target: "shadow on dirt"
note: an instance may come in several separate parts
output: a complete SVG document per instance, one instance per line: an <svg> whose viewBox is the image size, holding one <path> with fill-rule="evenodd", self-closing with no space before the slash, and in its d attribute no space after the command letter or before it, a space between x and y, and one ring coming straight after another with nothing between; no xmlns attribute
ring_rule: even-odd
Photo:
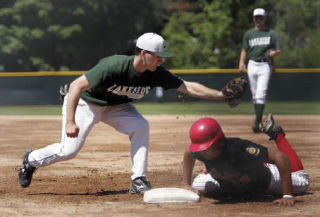
<svg viewBox="0 0 320 217"><path fill-rule="evenodd" d="M94 195L98 196L111 195L125 194L129 192L129 190L125 190L113 191L106 191L102 190L94 194Z"/></svg>
<svg viewBox="0 0 320 217"><path fill-rule="evenodd" d="M263 196L254 195L240 196L242 195L230 196L222 195L219 195L215 196L209 196L207 197L216 200L216 201L211 202L214 204L235 204L239 203L258 202L264 202L269 203L273 202L273 201L281 198L283 196L281 195L261 195ZM297 204L298 203L303 202L303 200L299 200L298 198L295 198ZM309 194L311 193L307 193L305 194Z"/></svg>
<svg viewBox="0 0 320 217"><path fill-rule="evenodd" d="M127 190L110 191L108 191L102 190L95 193L49 193L51 192L43 193L38 193L28 194L31 195L56 195L73 196L87 196L89 195L94 196L98 196L115 195L126 194L130 191L126 189Z"/></svg>

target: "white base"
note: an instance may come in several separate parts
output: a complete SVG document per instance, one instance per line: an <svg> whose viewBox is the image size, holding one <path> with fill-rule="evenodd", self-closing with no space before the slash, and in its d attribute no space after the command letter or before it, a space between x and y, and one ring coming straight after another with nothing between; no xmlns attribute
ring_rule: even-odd
<svg viewBox="0 0 320 217"><path fill-rule="evenodd" d="M156 188L145 192L144 195L144 202L149 203L169 203L190 202L195 202L199 201L200 197L200 196L193 192L192 191L181 188Z"/></svg>

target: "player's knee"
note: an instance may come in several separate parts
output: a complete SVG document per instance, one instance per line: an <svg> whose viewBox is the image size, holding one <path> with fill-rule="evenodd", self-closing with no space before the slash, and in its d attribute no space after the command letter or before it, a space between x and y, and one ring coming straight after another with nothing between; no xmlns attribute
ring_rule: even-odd
<svg viewBox="0 0 320 217"><path fill-rule="evenodd" d="M208 174L202 173L195 177L193 183L192 182L192 187L196 189L202 194L207 194L205 195L217 193L220 191L220 185L215 179L214 180L210 174Z"/></svg>
<svg viewBox="0 0 320 217"><path fill-rule="evenodd" d="M301 171L298 171L293 174L295 177L293 179L293 192L297 194L301 193L305 193L308 190L309 186L309 177L307 173L303 170L299 170Z"/></svg>
<svg viewBox="0 0 320 217"><path fill-rule="evenodd" d="M60 154L60 157L64 160L68 160L73 158L78 154L79 150L76 148L71 146L65 145L61 150L59 156Z"/></svg>
<svg viewBox="0 0 320 217"><path fill-rule="evenodd" d="M198 190L200 193L204 193L205 191L205 183L208 181L203 178L205 178L205 174L199 174L199 175L195 177L193 182L192 185L193 188Z"/></svg>
<svg viewBox="0 0 320 217"><path fill-rule="evenodd" d="M308 191L307 190L309 186L309 177L307 173L303 170L302 171L300 175L300 180L302 188L303 186L304 191Z"/></svg>
<svg viewBox="0 0 320 217"><path fill-rule="evenodd" d="M138 131L145 132L149 132L149 124L147 120L145 118L141 117L137 122L136 124L137 124L136 130Z"/></svg>

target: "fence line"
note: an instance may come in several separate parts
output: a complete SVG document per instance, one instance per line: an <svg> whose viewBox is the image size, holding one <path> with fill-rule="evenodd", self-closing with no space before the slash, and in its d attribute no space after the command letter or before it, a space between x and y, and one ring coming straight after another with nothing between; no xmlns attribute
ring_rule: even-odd
<svg viewBox="0 0 320 217"><path fill-rule="evenodd" d="M87 71L41 71L37 72L0 72L0 77L26 77L47 76L75 76L84 74ZM175 74L227 74L240 73L238 69L172 69L171 72ZM320 68L276 68L274 73L320 73Z"/></svg>

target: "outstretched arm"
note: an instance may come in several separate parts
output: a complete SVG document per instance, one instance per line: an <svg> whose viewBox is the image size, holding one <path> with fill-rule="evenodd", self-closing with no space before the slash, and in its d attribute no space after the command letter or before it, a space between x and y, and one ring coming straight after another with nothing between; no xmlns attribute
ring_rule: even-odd
<svg viewBox="0 0 320 217"><path fill-rule="evenodd" d="M281 179L282 189L284 197L280 199L274 201L274 204L287 205L293 206L295 202L295 200L292 195L293 194L292 187L291 171L288 156L283 153L277 150L272 150L268 149L268 160L270 163L274 163L277 167L280 173Z"/></svg>
<svg viewBox="0 0 320 217"><path fill-rule="evenodd" d="M200 194L199 191L191 187L192 178L192 174L195 162L195 158L192 156L190 151L188 150L187 149L184 153L183 164L183 178L182 182L185 188L194 192L198 194Z"/></svg>
<svg viewBox="0 0 320 217"><path fill-rule="evenodd" d="M82 91L90 88L91 86L88 81L86 77L82 75L71 83L70 85L67 102L67 107L66 128L66 133L68 137L73 137L71 138L77 137L79 132L79 128L75 122L75 114L77 105Z"/></svg>
<svg viewBox="0 0 320 217"><path fill-rule="evenodd" d="M206 99L219 100L224 100L224 96L222 92L214 89L209 88L197 82L195 82L183 81L183 82L177 90L178 91L193 97L198 98Z"/></svg>

